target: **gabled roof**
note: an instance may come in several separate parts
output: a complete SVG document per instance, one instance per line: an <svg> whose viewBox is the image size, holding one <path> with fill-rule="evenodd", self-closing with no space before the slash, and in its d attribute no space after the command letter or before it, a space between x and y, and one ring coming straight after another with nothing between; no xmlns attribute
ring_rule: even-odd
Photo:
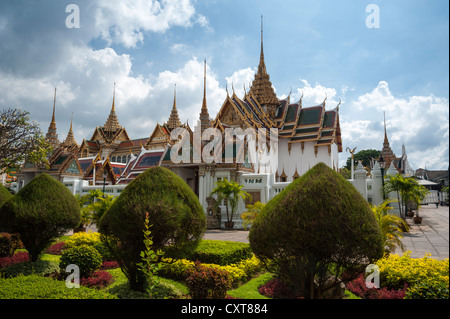
<svg viewBox="0 0 450 319"><path fill-rule="evenodd" d="M127 164L124 168L117 182L120 184L125 184L129 182L136 177L141 173L150 168L155 166L159 166L165 153L165 149L153 150L146 150L142 147L141 151L137 157L133 155Z"/></svg>

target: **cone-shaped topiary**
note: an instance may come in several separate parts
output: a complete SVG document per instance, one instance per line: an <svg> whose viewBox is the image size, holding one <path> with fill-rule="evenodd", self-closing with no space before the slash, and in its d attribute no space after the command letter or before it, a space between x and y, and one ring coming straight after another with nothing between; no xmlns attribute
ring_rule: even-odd
<svg viewBox="0 0 450 319"><path fill-rule="evenodd" d="M353 185L323 163L319 163L298 179L292 182L288 187L266 204L256 219L250 231L249 239L252 250L259 258L268 261L280 278L288 283L305 298L323 298L338 285L342 273L346 272L346 278L351 278L352 271L383 256L383 246L381 232L368 203L353 186Z"/></svg>
<svg viewBox="0 0 450 319"><path fill-rule="evenodd" d="M5 203L0 209L0 225L9 232L14 233L19 233L22 242L29 253L32 261L36 261L40 253L50 244L52 240L77 226L80 222L80 209L76 200L69 190L60 182L45 173L36 177L27 184L16 194Z"/></svg>
<svg viewBox="0 0 450 319"><path fill-rule="evenodd" d="M99 225L99 230L103 235L102 240L109 247L128 279L132 290L144 291L147 282L142 273L135 264L142 262L140 253L145 250L143 233L146 214L148 211L151 235L153 239L153 251L161 250L170 255L180 257L194 249L202 238L206 225L206 217L197 197L188 185L178 176L166 168L158 167L153 167L141 174L127 186L101 219Z"/></svg>
<svg viewBox="0 0 450 319"><path fill-rule="evenodd" d="M4 202L5 202L12 197L12 195L7 188L0 184L0 207L2 206Z"/></svg>

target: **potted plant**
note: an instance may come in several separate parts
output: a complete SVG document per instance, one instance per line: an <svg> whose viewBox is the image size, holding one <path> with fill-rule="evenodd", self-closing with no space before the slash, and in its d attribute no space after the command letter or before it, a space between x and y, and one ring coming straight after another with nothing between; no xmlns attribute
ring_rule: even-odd
<svg viewBox="0 0 450 319"><path fill-rule="evenodd" d="M231 229L234 227L234 223L233 218L238 206L239 200L240 198L245 199L250 196L248 193L241 189L244 187L238 183L234 181L230 181L225 178L217 181L216 186L211 193L211 195L216 195L217 197L216 206L218 207L223 200L226 210L227 220L225 223L225 229Z"/></svg>

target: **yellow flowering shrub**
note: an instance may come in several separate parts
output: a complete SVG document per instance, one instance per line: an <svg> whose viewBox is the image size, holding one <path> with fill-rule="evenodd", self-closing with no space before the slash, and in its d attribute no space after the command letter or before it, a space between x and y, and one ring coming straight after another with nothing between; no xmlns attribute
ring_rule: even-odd
<svg viewBox="0 0 450 319"><path fill-rule="evenodd" d="M224 266L213 264L204 263L202 265L208 268L215 268L227 271L229 274L233 285L247 280L262 269L262 265L258 258L253 255L252 257L241 261L237 263ZM177 280L184 280L187 275L187 271L194 268L195 264L194 262L184 259L175 260L168 258L162 258L163 265L159 272L160 275Z"/></svg>
<svg viewBox="0 0 450 319"><path fill-rule="evenodd" d="M439 260L430 257L431 255L427 254L422 258L411 258L408 250L403 256L395 255L390 255L386 258L382 258L376 262L380 269L380 275L381 285L391 288L401 288L406 282L409 286L407 298L439 298L444 297L448 298L449 280L449 259Z"/></svg>
<svg viewBox="0 0 450 319"><path fill-rule="evenodd" d="M83 245L93 246L100 242L100 233L96 232L79 232L75 233L66 240L65 243L66 248Z"/></svg>

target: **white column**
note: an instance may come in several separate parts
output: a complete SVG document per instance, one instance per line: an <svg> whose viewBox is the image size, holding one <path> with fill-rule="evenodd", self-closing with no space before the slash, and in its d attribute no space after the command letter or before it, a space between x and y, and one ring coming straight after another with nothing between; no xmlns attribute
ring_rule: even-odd
<svg viewBox="0 0 450 319"><path fill-rule="evenodd" d="M361 163L362 162L359 162L356 170L354 173L354 178L352 175L353 184L358 191L360 192L363 197L367 200L367 188L366 177L367 179L366 171ZM353 166L352 168L352 174L353 172Z"/></svg>
<svg viewBox="0 0 450 319"><path fill-rule="evenodd" d="M376 162L372 170L372 176L373 184L372 182L373 200L373 205L379 205L383 203L382 182L382 174L381 169L378 163L379 162Z"/></svg>

